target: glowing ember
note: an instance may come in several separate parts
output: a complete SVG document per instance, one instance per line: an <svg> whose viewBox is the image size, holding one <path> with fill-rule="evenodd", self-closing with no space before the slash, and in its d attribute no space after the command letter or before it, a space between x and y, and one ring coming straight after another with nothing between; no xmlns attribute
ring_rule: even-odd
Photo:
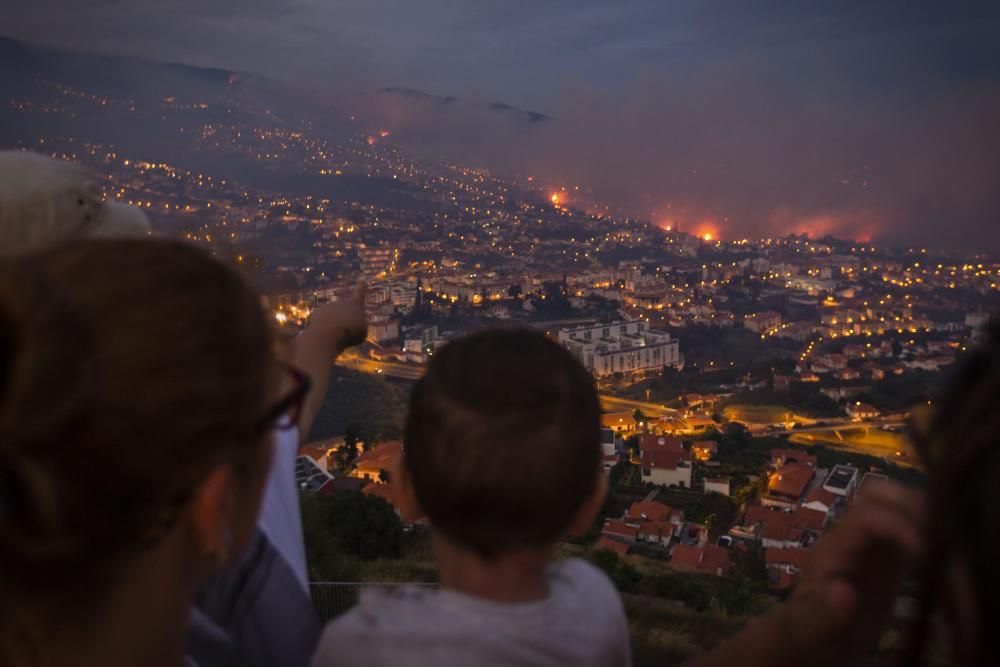
<svg viewBox="0 0 1000 667"><path fill-rule="evenodd" d="M374 145L376 142L376 138L373 136L368 136L367 141L368 145Z"/></svg>
<svg viewBox="0 0 1000 667"><path fill-rule="evenodd" d="M711 242L713 239L713 234L710 232L705 232L702 236L703 240L707 242Z"/></svg>
<svg viewBox="0 0 1000 667"><path fill-rule="evenodd" d="M558 193L555 193L551 195L551 201L554 205L558 205L560 202L560 197Z"/></svg>
<svg viewBox="0 0 1000 667"><path fill-rule="evenodd" d="M387 130L381 130L379 133L379 137L384 138L390 136L390 132Z"/></svg>

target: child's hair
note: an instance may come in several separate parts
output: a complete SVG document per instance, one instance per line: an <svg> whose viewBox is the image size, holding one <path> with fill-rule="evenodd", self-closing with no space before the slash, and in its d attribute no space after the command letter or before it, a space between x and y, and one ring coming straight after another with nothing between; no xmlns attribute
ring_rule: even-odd
<svg viewBox="0 0 1000 667"><path fill-rule="evenodd" d="M239 275L192 246L175 242L139 241L90 241L65 245L29 258L0 263L0 619L20 601L78 591L89 599L103 592L105 577L112 575L122 558L157 541L203 477L215 466L229 462L237 469L260 475L264 438L256 423L265 410L276 371L272 326L256 293Z"/></svg>
<svg viewBox="0 0 1000 667"><path fill-rule="evenodd" d="M934 402L932 414L926 428L914 428L912 436L926 470L928 499L927 540L921 598L921 611L901 664L915 664L928 647L927 636L932 616L949 605L949 583L944 576L948 565L956 558L966 565L973 580L976 599L972 601L982 627L1000 615L1000 599L996 594L997 577L994 573L1000 554L1000 494L996 486L1000 473L1000 327L993 325L985 338L956 371L945 392ZM980 646L964 647L982 661L996 653L989 632L980 633Z"/></svg>
<svg viewBox="0 0 1000 667"><path fill-rule="evenodd" d="M418 502L434 526L446 536L489 559L517 547L540 547L556 542L595 487L600 467L600 404L591 374L566 350L540 333L520 329L484 331L455 340L434 354L426 373L413 390L405 436L404 454Z"/></svg>

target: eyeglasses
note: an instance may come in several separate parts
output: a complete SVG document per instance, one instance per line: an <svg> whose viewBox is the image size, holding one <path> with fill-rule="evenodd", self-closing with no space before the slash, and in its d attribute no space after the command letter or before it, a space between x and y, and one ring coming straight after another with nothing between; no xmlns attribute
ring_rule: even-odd
<svg viewBox="0 0 1000 667"><path fill-rule="evenodd" d="M304 400L311 386L311 382L308 376L300 370L290 365L284 364L284 368L291 376L294 382L294 387L286 395L271 406L257 422L257 429L263 432L274 428L280 430L290 430L297 425L301 412Z"/></svg>

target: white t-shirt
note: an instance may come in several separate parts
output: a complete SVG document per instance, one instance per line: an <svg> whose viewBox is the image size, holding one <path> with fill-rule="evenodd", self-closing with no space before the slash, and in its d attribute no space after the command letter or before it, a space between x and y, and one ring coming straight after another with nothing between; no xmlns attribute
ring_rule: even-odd
<svg viewBox="0 0 1000 667"><path fill-rule="evenodd" d="M550 593L545 599L526 603L498 603L448 589L432 590L404 586L390 591L371 591L363 593L359 605L328 625L323 633L311 667L404 665L561 667L566 666L617 667L631 665L628 628L620 596L602 571L580 559L567 559L550 564L546 572Z"/></svg>
<svg viewBox="0 0 1000 667"><path fill-rule="evenodd" d="M297 429L274 430L274 451L272 465L263 500L258 524L274 546L285 559L304 590L308 591L308 580L298 487L296 483L295 466L298 452L299 436Z"/></svg>

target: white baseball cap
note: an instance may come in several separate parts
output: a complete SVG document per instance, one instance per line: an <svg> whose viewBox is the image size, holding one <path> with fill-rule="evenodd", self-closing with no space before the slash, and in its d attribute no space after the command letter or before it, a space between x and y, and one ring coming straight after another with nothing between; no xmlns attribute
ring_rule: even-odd
<svg viewBox="0 0 1000 667"><path fill-rule="evenodd" d="M72 239L85 238L147 236L150 232L150 223L144 212L134 207L111 201L102 201L98 180L89 170L77 164L25 151L0 151L0 256L9 256L29 252Z"/></svg>

